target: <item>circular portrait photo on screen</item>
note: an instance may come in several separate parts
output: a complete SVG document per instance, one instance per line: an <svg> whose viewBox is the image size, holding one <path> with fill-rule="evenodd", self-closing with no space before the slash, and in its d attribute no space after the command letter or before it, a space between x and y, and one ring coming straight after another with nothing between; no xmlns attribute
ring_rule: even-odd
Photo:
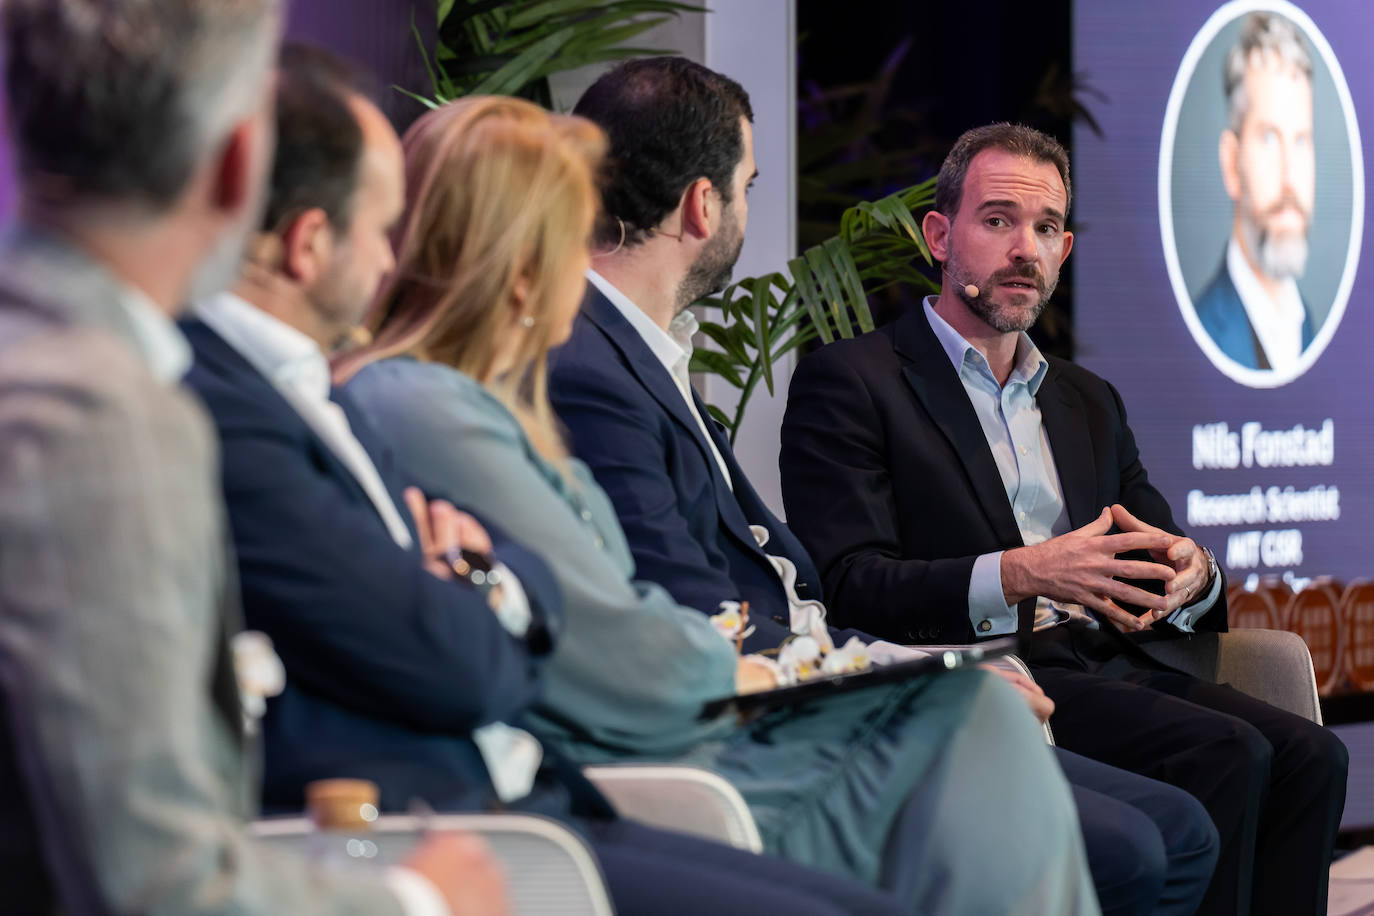
<svg viewBox="0 0 1374 916"><path fill-rule="evenodd" d="M1361 145L1352 101L1342 70L1325 38L1301 8L1282 0L1234 0L1217 9L1194 37L1177 71L1163 124L1159 172L1161 236L1172 287L1185 322L1202 352L1224 375L1250 388L1286 385L1312 367L1336 332L1350 296L1361 244L1364 185Z"/></svg>

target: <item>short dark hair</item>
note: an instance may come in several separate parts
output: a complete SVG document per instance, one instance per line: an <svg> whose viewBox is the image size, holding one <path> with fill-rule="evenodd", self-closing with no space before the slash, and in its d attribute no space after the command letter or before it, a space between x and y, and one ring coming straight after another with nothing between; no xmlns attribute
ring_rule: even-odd
<svg viewBox="0 0 1374 916"><path fill-rule="evenodd" d="M619 241L623 219L626 246L637 244L676 207L689 184L705 176L728 204L733 195L733 174L743 155L743 137L739 119L754 120L748 94L736 81L682 57L654 57L623 62L599 78L582 96L573 111L599 125L609 138L610 152L602 184L604 212L597 231L599 242L610 245Z"/></svg>
<svg viewBox="0 0 1374 916"><path fill-rule="evenodd" d="M364 148L362 129L348 99L362 84L359 75L343 60L317 46L292 42L283 46L279 65L276 108L277 144L262 225L266 233L281 230L286 222L307 209L322 209L335 231L345 232L350 222Z"/></svg>
<svg viewBox="0 0 1374 916"><path fill-rule="evenodd" d="M998 149L1011 154L1054 165L1059 173L1066 190L1065 217L1072 199L1069 159L1064 147L1054 138L1038 130L1024 125L999 122L968 130L960 136L946 157L939 172L933 209L953 220L962 202L963 189L969 166L977 154L987 149Z"/></svg>
<svg viewBox="0 0 1374 916"><path fill-rule="evenodd" d="M0 6L8 116L20 177L27 192L44 197L53 205L68 205L89 198L135 203L160 213L183 193L200 161L238 119L253 111L269 77L275 44L276 0L6 0Z"/></svg>

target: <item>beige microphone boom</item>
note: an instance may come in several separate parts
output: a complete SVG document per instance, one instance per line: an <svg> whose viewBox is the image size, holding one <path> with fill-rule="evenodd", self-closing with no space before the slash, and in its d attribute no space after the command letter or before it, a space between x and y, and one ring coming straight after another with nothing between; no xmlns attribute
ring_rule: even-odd
<svg viewBox="0 0 1374 916"><path fill-rule="evenodd" d="M963 292L970 298L978 298L980 291L979 287L970 283L963 285ZM948 270L942 268L942 272L951 279L958 282L958 278L954 277Z"/></svg>

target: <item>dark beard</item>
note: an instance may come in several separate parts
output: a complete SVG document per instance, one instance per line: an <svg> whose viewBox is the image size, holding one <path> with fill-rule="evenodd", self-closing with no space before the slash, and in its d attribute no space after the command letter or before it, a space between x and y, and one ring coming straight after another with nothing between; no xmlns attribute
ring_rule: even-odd
<svg viewBox="0 0 1374 916"><path fill-rule="evenodd" d="M691 267L678 289L676 307L678 313L703 297L721 292L728 285L742 248L743 234L728 234L721 232L711 239Z"/></svg>
<svg viewBox="0 0 1374 916"><path fill-rule="evenodd" d="M1001 333L1023 332L1033 326L1043 312L1057 284L1047 284L1035 265L1027 263L995 272L984 283L979 285L979 296L968 296L963 286L955 286L955 293L970 310L992 328ZM1014 279L1032 281L1040 298L1028 312L1012 311L991 301L991 290L1002 282Z"/></svg>

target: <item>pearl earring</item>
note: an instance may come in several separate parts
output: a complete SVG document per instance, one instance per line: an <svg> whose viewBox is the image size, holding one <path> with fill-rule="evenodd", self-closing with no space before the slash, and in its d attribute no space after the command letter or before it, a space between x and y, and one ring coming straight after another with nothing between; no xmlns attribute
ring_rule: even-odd
<svg viewBox="0 0 1374 916"><path fill-rule="evenodd" d="M533 317L529 315L521 317L521 324L526 328L531 328L535 325L535 321Z"/></svg>

